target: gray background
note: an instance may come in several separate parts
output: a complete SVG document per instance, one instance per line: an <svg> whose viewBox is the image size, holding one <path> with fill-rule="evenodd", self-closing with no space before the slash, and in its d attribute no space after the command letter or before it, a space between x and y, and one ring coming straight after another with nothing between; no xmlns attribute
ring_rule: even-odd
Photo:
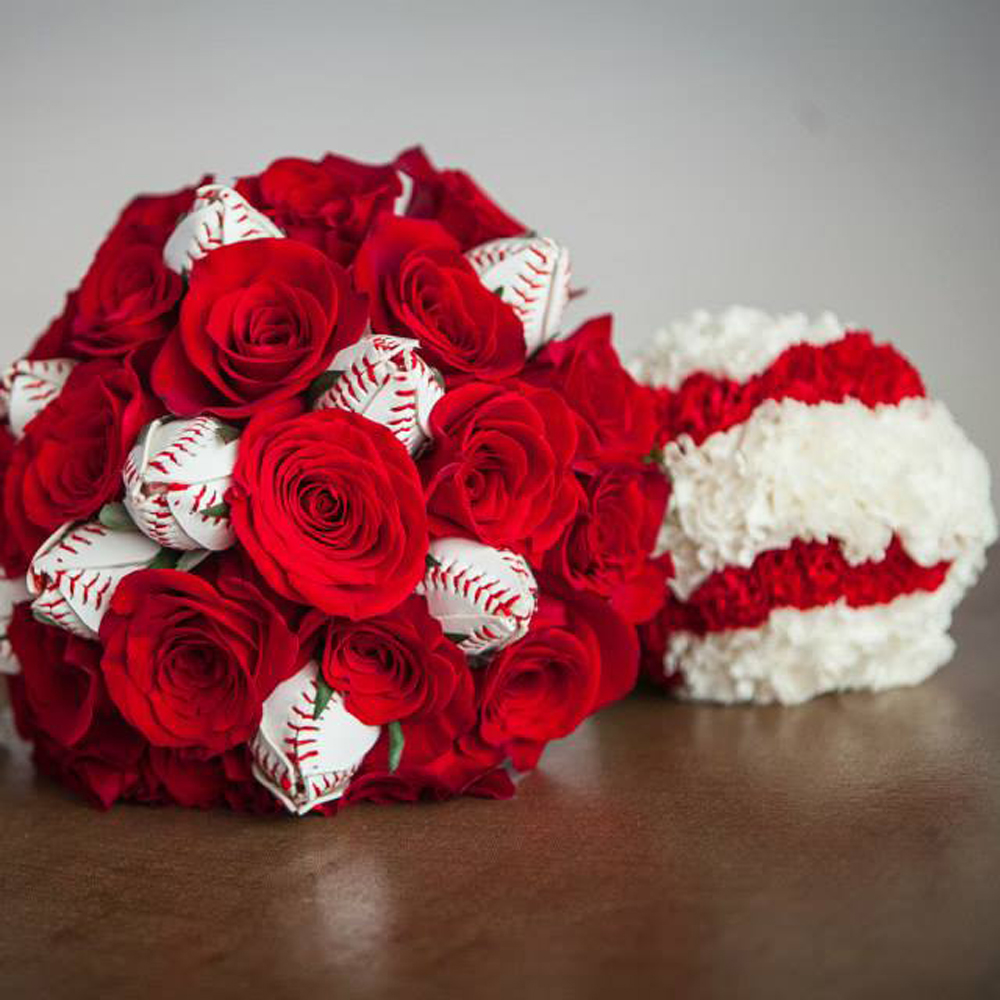
<svg viewBox="0 0 1000 1000"><path fill-rule="evenodd" d="M3 232L0 259L3 355L18 355L57 309L124 201L135 191L173 189L211 169L222 174L256 171L281 154L316 155L328 149L378 161L419 140L440 164L465 166L516 215L571 245L578 282L592 289L575 314L614 310L619 344L627 354L658 325L697 306L718 308L736 300L777 310L830 308L902 346L1000 470L996 392L1000 275L1000 2L671 3L441 2L262 3L16 3L0 0L0 200Z"/></svg>

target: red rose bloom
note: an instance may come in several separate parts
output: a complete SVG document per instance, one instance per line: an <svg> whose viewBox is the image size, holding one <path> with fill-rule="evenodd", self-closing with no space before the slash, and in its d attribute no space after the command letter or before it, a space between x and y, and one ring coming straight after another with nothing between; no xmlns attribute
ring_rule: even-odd
<svg viewBox="0 0 1000 1000"><path fill-rule="evenodd" d="M8 628L7 636L22 670L24 700L29 708L35 725L57 743L68 747L80 741L91 728L96 713L109 705L100 669L101 648L99 644L75 636L61 629L44 625L33 618L29 603L25 602L16 606Z"/></svg>
<svg viewBox="0 0 1000 1000"><path fill-rule="evenodd" d="M251 739L259 726L262 705L275 686L294 672L299 645L280 612L254 584L235 571L227 571L228 563L218 574L217 585L190 573L169 570L144 570L128 575L117 587L100 629L104 650L102 668L110 695L121 712L154 746L197 749L207 754L216 754Z"/></svg>
<svg viewBox="0 0 1000 1000"><path fill-rule="evenodd" d="M453 741L437 754L427 756L422 745L413 747L417 741L413 726L403 725L406 741L400 764L394 772L388 770L388 740L384 734L368 755L346 791L343 801L346 805L361 802L389 803L395 802L440 801L460 795L493 799L507 799L514 795L514 785L503 766L505 753L472 736Z"/></svg>
<svg viewBox="0 0 1000 1000"><path fill-rule="evenodd" d="M217 249L195 264L181 311L179 328L169 337L153 366L153 388L174 414L191 417L205 412L225 417L247 417L267 403L295 396L326 368L334 353L356 341L365 326L365 302L351 290L346 272L317 251L292 239L266 239L241 242Z"/></svg>
<svg viewBox="0 0 1000 1000"><path fill-rule="evenodd" d="M566 340L549 342L533 359L523 376L527 381L557 391L580 417L580 457L601 464L636 460L649 454L654 445L658 428L658 405L655 391L637 383L623 367L611 341L611 316L604 316L587 322Z"/></svg>
<svg viewBox="0 0 1000 1000"><path fill-rule="evenodd" d="M523 365L526 351L522 324L511 307L484 286L455 241L437 223L414 221L386 215L378 218L355 263L354 272L357 287L370 296L373 328L376 332L418 339L427 362L447 372L470 373L483 377L499 378L515 374Z"/></svg>
<svg viewBox="0 0 1000 1000"><path fill-rule="evenodd" d="M423 576L428 543L426 517L419 477L406 449L386 428L352 412L330 409L289 417L287 412L267 411L250 422L241 440L233 483L228 495L235 532L260 572L278 592L329 613L356 619L384 613L404 601Z"/></svg>
<svg viewBox="0 0 1000 1000"><path fill-rule="evenodd" d="M420 147L415 147L401 153L396 161L397 168L407 174L414 182L406 214L413 218L434 220L458 241L463 251L487 241L527 233L527 228L497 206L487 194L463 171L451 169L437 170Z"/></svg>
<svg viewBox="0 0 1000 1000"><path fill-rule="evenodd" d="M102 808L109 808L116 800L133 793L140 778L140 764L145 744L140 735L125 723L109 703L99 675L90 673L100 647L74 638L67 646L68 658L44 663L39 657L59 656L58 644L48 637L28 634L30 614L26 606L18 617L17 653L23 673L7 678L9 696L19 734L33 743L33 758L37 769ZM49 633L57 630L31 622ZM84 652L84 646L93 646L94 654Z"/></svg>
<svg viewBox="0 0 1000 1000"><path fill-rule="evenodd" d="M25 574L34 550L26 552L7 524L0 533L0 567L7 578L15 578ZM5 494L8 472L17 442L6 426L0 425L0 501Z"/></svg>
<svg viewBox="0 0 1000 1000"><path fill-rule="evenodd" d="M551 546L576 511L582 493L570 467L577 445L577 431L572 415L557 394L525 385L507 387L472 381L446 394L431 412L430 423L435 447L421 463L432 533L437 537L456 535L472 536L492 546L541 553Z"/></svg>
<svg viewBox="0 0 1000 1000"><path fill-rule="evenodd" d="M93 361L76 366L59 395L30 422L14 448L4 485L4 510L9 531L22 551L33 553L53 530L66 522L88 518L122 491L122 470L126 456L143 426L157 415L159 407L143 393L136 375L130 368L111 361Z"/></svg>
<svg viewBox="0 0 1000 1000"><path fill-rule="evenodd" d="M82 356L121 356L147 343L162 340L176 326L177 305L184 291L184 279L164 264L162 242L149 241L140 229L126 229L114 232L100 249L82 283L75 301L75 312L71 324L70 344L75 354Z"/></svg>
<svg viewBox="0 0 1000 1000"><path fill-rule="evenodd" d="M237 191L274 221L288 237L309 244L345 266L351 263L376 214L391 210L403 187L392 165L369 165L328 153L320 162L297 158L283 158L275 161L258 177L242 178L237 185Z"/></svg>
<svg viewBox="0 0 1000 1000"><path fill-rule="evenodd" d="M318 657L323 677L332 688L342 693L347 710L367 725L382 725L396 720L434 716L444 711L460 683L469 682L469 671L463 652L445 637L438 622L429 615L424 598L411 596L390 613L360 621L322 619Z"/></svg>
<svg viewBox="0 0 1000 1000"><path fill-rule="evenodd" d="M585 498L578 514L546 557L544 567L573 590L590 592L611 599L612 605L626 620L636 622L648 619L663 605L666 579L671 567L669 556L659 560L650 560L669 495L669 485L661 472L648 466L613 466L583 480Z"/></svg>
<svg viewBox="0 0 1000 1000"><path fill-rule="evenodd" d="M528 635L501 651L477 677L480 691L480 736L486 744L504 749L520 771L534 767L547 741L569 735L585 717L612 701L624 696L635 683L639 653L634 631L602 602L591 598L565 604L543 596Z"/></svg>

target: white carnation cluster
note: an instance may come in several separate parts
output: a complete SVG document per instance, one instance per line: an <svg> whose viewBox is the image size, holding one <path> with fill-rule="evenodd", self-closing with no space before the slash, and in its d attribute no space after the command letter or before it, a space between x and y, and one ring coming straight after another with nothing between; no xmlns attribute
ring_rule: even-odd
<svg viewBox="0 0 1000 1000"><path fill-rule="evenodd" d="M724 629L701 636L679 630L669 636L663 672L683 675L682 695L706 701L800 702L823 692L918 683L951 657L954 645L948 634L952 611L985 566L985 549L998 537L987 464L940 401L916 397L873 408L850 397L839 403L806 404L793 399L765 400L742 422L711 434L698 444L685 434L666 444L661 464L671 483L671 496L658 541L659 552L670 551L676 568L671 590L683 602L712 574L729 567L750 567L759 555L796 542L838 542L849 565L881 560L895 535L913 560L923 566L951 563L944 583L936 591L907 594L881 605L851 608L845 601L806 610L775 608L761 627ZM773 319L757 310L735 307L716 317L700 312L663 330L633 370L648 383L675 391L694 372L743 381L765 371L785 349L799 343L830 344L844 336L845 328L829 313L812 322L799 313Z"/></svg>

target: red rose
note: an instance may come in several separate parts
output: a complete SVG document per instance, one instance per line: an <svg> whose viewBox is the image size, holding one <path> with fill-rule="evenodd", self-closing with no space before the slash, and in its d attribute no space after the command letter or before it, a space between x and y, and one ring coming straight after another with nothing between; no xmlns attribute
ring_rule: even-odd
<svg viewBox="0 0 1000 1000"><path fill-rule="evenodd" d="M0 532L0 567L7 578L15 578L25 574L34 550L26 551L9 526L5 525ZM15 451L16 441L6 426L0 424L0 501L5 494L9 467Z"/></svg>
<svg viewBox="0 0 1000 1000"><path fill-rule="evenodd" d="M465 172L453 169L437 170L420 147L415 147L400 153L395 166L413 179L413 187L406 215L414 218L435 220L458 241L463 251L489 240L526 233L528 228L501 210Z"/></svg>
<svg viewBox="0 0 1000 1000"><path fill-rule="evenodd" d="M125 207L108 237L112 239L127 231L135 233L147 242L159 244L161 250L182 216L190 211L198 188L212 181L211 175L205 175L196 185L165 194L151 194L137 196Z"/></svg>
<svg viewBox="0 0 1000 1000"><path fill-rule="evenodd" d="M534 767L547 741L569 735L585 717L631 690L636 678L639 652L634 631L602 602L591 598L564 603L543 597L527 636L502 650L477 677L480 693L480 737L490 746L503 748L519 770Z"/></svg>
<svg viewBox="0 0 1000 1000"><path fill-rule="evenodd" d="M241 439L232 487L228 493L235 533L262 574L278 592L331 614L357 619L387 612L407 598L423 575L428 542L426 518L419 476L405 448L386 428L352 412L330 409L292 416L276 410L259 414L248 426Z"/></svg>
<svg viewBox="0 0 1000 1000"><path fill-rule="evenodd" d="M345 707L353 715L368 725L382 725L396 720L434 716L444 711L461 683L472 685L464 653L445 637L438 622L429 615L424 598L412 595L390 613L356 622L323 616L317 656L324 679L333 688L343 694ZM302 628L307 631L311 624L307 621Z"/></svg>
<svg viewBox="0 0 1000 1000"><path fill-rule="evenodd" d="M122 471L126 457L142 427L157 415L159 408L143 391L132 368L110 361L94 361L78 365L70 375L61 393L30 422L14 448L4 485L4 510L8 527L21 551L33 553L52 531L68 521L86 519L122 491Z"/></svg>
<svg viewBox="0 0 1000 1000"><path fill-rule="evenodd" d="M7 635L22 672L24 697L37 727L62 746L70 746L80 741L90 729L97 712L109 706L100 668L101 648L99 644L72 635L64 630L44 625L34 619L29 604L25 601L15 607L8 629Z"/></svg>
<svg viewBox="0 0 1000 1000"><path fill-rule="evenodd" d="M225 417L247 417L268 402L290 398L303 391L328 365L334 353L356 341L365 326L365 301L352 291L346 272L319 252L291 239L260 239L220 247L195 264L181 311L179 327L168 339L153 366L152 379L154 389L174 414L192 417L206 412Z"/></svg>
<svg viewBox="0 0 1000 1000"><path fill-rule="evenodd" d="M602 464L636 460L649 454L654 445L658 427L657 401L655 391L637 383L624 368L611 342L611 316L604 316L587 322L566 340L549 342L532 360L523 377L534 384L550 388L561 394L580 418L580 457Z"/></svg>
<svg viewBox="0 0 1000 1000"><path fill-rule="evenodd" d="M33 759L38 770L105 809L135 789L140 777L140 763L145 744L139 735L125 723L110 705L92 713L87 705L73 706L73 699L82 695L86 700L87 682L81 683L76 655L80 650L79 645L68 660L50 664L52 670L65 666L67 673L63 690L36 677L29 685L26 674L36 672L42 665L35 653L51 654L55 650L44 640L27 638L22 628L19 655L24 657L22 674L7 678L10 700L19 733L33 744ZM71 744L53 736L52 732L74 737ZM47 631L57 631L41 625ZM95 703L107 699L95 698Z"/></svg>
<svg viewBox="0 0 1000 1000"><path fill-rule="evenodd" d="M515 790L509 775L503 767L504 753L476 739L466 739L455 741L432 759L425 759L418 754L411 754L412 733L408 733L400 765L393 773L388 770L388 740L384 735L367 756L358 773L351 782L342 800L346 804L365 802L383 803L429 801L440 801L461 795L493 799L506 799L512 797Z"/></svg>
<svg viewBox="0 0 1000 1000"><path fill-rule="evenodd" d="M141 570L126 577L118 586L100 628L104 650L102 668L111 697L121 712L155 747L194 748L212 755L249 740L259 727L262 704L277 684L294 673L298 644L280 612L251 581L224 565L215 584L193 574L170 570Z"/></svg>
<svg viewBox="0 0 1000 1000"><path fill-rule="evenodd" d="M544 567L574 590L591 592L610 599L614 608L627 620L635 622L647 620L663 605L666 579L671 567L669 556L656 561L648 558L654 547L669 495L669 485L661 472L648 466L612 466L583 479L585 499L578 514L546 557Z"/></svg>
<svg viewBox="0 0 1000 1000"><path fill-rule="evenodd" d="M98 252L75 298L75 312L71 323L70 344L74 353L81 356L121 356L147 343L163 340L176 324L178 303L184 291L184 280L164 263L162 242L148 240L141 230L125 228L112 234Z"/></svg>
<svg viewBox="0 0 1000 1000"><path fill-rule="evenodd" d="M436 536L470 535L492 546L541 553L550 547L575 513L582 491L569 468L577 447L577 433L572 415L557 394L525 385L503 386L471 381L445 395L431 412L430 423L435 447L421 463L432 533Z"/></svg>
<svg viewBox="0 0 1000 1000"><path fill-rule="evenodd" d="M499 378L515 374L523 365L526 351L522 324L511 307L484 286L453 238L435 223L380 216L360 250L353 270L358 288L370 296L373 327L376 332L418 339L427 362L445 371Z"/></svg>
<svg viewBox="0 0 1000 1000"><path fill-rule="evenodd" d="M283 158L275 161L258 177L242 178L237 185L237 191L257 208L269 216L290 238L308 243L345 266L351 263L376 214L391 210L403 187L392 165L369 165L328 153L320 162L297 158Z"/></svg>

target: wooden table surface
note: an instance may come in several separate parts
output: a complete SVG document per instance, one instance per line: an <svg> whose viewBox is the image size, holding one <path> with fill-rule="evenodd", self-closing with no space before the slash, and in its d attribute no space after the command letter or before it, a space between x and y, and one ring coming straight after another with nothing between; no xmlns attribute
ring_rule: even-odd
<svg viewBox="0 0 1000 1000"><path fill-rule="evenodd" d="M647 692L619 704L549 751L541 771L525 779L512 802L356 808L334 821L253 820L230 814L124 807L101 815L33 776L22 753L0 750L0 997L384 997L416 998L651 997L959 997L1000 995L1000 573L995 566L958 615L956 661L923 687L879 695L833 696L796 709L719 709L670 704Z"/></svg>

